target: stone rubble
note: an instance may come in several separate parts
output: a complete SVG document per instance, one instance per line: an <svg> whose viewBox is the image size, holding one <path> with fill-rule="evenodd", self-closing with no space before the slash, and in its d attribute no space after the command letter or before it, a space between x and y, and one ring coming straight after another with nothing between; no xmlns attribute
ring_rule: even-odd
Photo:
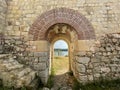
<svg viewBox="0 0 120 90"><path fill-rule="evenodd" d="M14 60L10 54L1 54L0 57L0 79L2 82L3 86L11 87L14 86L14 88L28 87L32 87L31 88L36 86L35 83L32 82L36 79L37 79L36 76L36 72L34 71L30 68L19 63L15 60ZM34 86L31 86L32 85Z"/></svg>
<svg viewBox="0 0 120 90"><path fill-rule="evenodd" d="M4 43L2 44L3 48L2 49L2 53L7 54L12 54L13 58L19 62L20 63L26 65L30 67L37 72L37 76L39 76L40 77L42 82L45 83L47 83L48 74L49 66L48 68L49 64L49 56L48 52L31 52L30 53L29 48L31 48L29 44L25 42L28 41L23 39L25 38L17 37L12 37L8 36L3 38L5 39L1 41Z"/></svg>

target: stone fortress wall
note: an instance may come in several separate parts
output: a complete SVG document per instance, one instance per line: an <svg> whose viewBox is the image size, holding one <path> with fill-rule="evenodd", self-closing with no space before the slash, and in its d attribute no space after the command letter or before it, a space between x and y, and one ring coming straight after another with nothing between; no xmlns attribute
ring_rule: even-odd
<svg viewBox="0 0 120 90"><path fill-rule="evenodd" d="M0 0L0 33L4 33L0 35L0 53L4 53L11 54L18 62L23 64L31 68L35 71L36 71L36 75L39 76L43 83L46 83L49 73L50 54L48 41L44 40L41 40L31 41L28 39L32 37L29 36L29 31L33 23L37 20L39 21L39 16L40 16L44 13L50 11L50 10L63 7L63 8L67 8L72 9L76 11L85 17L90 22L94 29L95 35L95 39L91 40L79 40L75 42L76 46L75 47L71 58L72 68L74 75L80 82L84 83L100 79L100 77L111 79L113 79L120 78L120 41L120 9L119 11L120 5L120 0L105 0L103 1L97 0L47 0ZM8 47L10 47L14 48L13 53L8 51L11 49ZM87 33L85 36L87 37ZM36 34L35 32L34 37ZM85 22L84 25L86 24Z"/></svg>
<svg viewBox="0 0 120 90"><path fill-rule="evenodd" d="M107 79L110 80L120 78L120 34L109 34L105 35L101 36L102 37L98 39L100 40L97 40L94 47L96 49L93 51L81 52L77 52L75 55L74 59L75 63L74 68L75 66L77 70L74 71L76 71L75 73L77 74L75 74L79 81L83 81L85 83L91 81L89 82L94 81L95 81L103 79Z"/></svg>

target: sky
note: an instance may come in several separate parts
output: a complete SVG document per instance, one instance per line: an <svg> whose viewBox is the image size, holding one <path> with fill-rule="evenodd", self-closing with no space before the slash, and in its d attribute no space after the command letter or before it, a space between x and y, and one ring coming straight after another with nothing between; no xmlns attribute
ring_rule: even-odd
<svg viewBox="0 0 120 90"><path fill-rule="evenodd" d="M57 49L68 49L68 47L67 43L63 40L59 40L54 43L54 48Z"/></svg>

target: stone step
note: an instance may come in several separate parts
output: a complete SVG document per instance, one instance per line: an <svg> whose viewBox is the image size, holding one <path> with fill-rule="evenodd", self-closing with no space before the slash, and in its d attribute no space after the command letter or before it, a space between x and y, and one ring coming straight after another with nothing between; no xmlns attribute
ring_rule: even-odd
<svg viewBox="0 0 120 90"><path fill-rule="evenodd" d="M24 76L27 75L28 75L33 71L29 68L25 68L25 69L19 72L18 75L19 78Z"/></svg>
<svg viewBox="0 0 120 90"><path fill-rule="evenodd" d="M30 68L21 64L15 60L13 59L11 55L0 55L0 78L2 81L3 85L9 87L14 86L15 88L19 88L24 86L25 87L29 87L34 80L35 78L36 80L36 72L34 71Z"/></svg>
<svg viewBox="0 0 120 90"><path fill-rule="evenodd" d="M37 78L33 80L30 84L28 88L28 90L38 90L39 85L40 83L39 82L39 78L38 80Z"/></svg>

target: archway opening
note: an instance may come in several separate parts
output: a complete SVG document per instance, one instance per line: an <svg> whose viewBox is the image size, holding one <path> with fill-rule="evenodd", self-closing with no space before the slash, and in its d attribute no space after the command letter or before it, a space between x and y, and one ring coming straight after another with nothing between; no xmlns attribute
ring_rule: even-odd
<svg viewBox="0 0 120 90"><path fill-rule="evenodd" d="M73 56L75 51L76 46L75 48L76 43L77 45L78 36L77 32L71 25L64 23L57 23L55 24L50 27L49 28L46 33L46 35L48 42L50 46L50 55L49 72L49 77L48 82L51 81L50 83L51 83L55 84L52 86L57 87L55 86L62 87L68 85L69 88L69 83L73 82L74 79L75 63L73 60ZM63 43L59 42L59 39L61 42L61 39ZM56 48L56 45L58 42L58 46ZM60 88L57 88L54 90L58 90ZM64 44L65 42L66 46ZM64 47L68 46L67 47L67 48ZM67 50L64 50L65 49ZM62 54L63 53L65 54Z"/></svg>
<svg viewBox="0 0 120 90"><path fill-rule="evenodd" d="M69 63L70 65L69 60L69 47L67 42L63 40L56 40L58 41L54 42L53 49L54 49L53 54L52 66L52 70L53 70L55 75L60 75L68 72L70 67L68 66L70 66Z"/></svg>

